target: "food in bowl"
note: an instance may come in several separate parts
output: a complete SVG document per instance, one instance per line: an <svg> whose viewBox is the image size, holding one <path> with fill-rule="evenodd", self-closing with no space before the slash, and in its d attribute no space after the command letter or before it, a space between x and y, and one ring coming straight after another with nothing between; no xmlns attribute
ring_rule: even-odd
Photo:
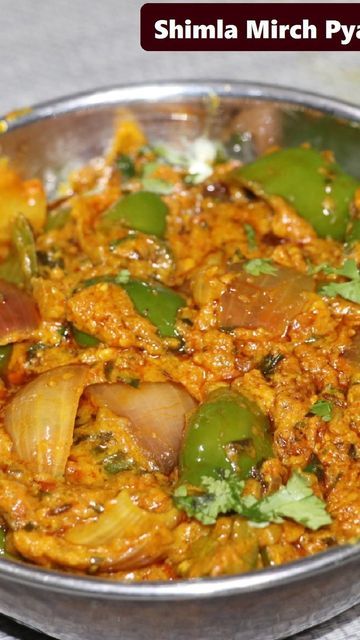
<svg viewBox="0 0 360 640"><path fill-rule="evenodd" d="M319 152L305 145L294 149L269 148L260 158L242 166L223 146L201 137L179 151L163 145L150 145L136 123L127 119L120 124L108 155L72 172L58 188L56 200L47 201L43 185L37 180L22 180L4 159L0 166L1 305L0 334L2 424L0 442L2 452L0 506L4 553L42 566L122 580L167 580L233 574L288 562L358 539L360 530L358 381L359 377L360 274L359 269L358 182L338 167L330 150Z"/></svg>

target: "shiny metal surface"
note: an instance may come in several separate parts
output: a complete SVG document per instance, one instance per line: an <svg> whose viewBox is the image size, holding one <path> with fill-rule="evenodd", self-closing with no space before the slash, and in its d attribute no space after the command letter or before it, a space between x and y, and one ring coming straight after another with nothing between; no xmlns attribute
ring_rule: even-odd
<svg viewBox="0 0 360 640"><path fill-rule="evenodd" d="M108 639L141 640L151 635L158 640L213 640L223 638L238 640L275 640L289 636L328 619L360 601L360 548L340 547L296 563L243 575L222 578L163 583L126 584L94 578L82 578L6 560L0 560L0 612L37 629L64 640L94 640L104 636ZM264 143L264 118L271 120L272 144L293 145L308 141L318 148L335 150L338 162L354 175L360 177L360 108L316 95L263 85L224 82L202 83L187 82L112 88L76 96L38 106L21 114L0 117L0 153L8 155L24 174L43 177L51 194L61 172L104 152L110 142L116 120L130 113L140 121L151 141L169 141L178 146L200 134L227 141L235 133L239 136L238 155L246 159L258 155Z"/></svg>

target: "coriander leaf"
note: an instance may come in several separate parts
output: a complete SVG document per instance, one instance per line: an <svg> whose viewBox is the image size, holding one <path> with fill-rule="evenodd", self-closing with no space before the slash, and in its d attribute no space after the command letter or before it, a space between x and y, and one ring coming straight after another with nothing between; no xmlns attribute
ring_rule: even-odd
<svg viewBox="0 0 360 640"><path fill-rule="evenodd" d="M318 456L314 453L312 453L309 459L305 468L303 469L305 473L311 473L315 474L319 481L323 480L325 475L324 472L324 468Z"/></svg>
<svg viewBox="0 0 360 640"><path fill-rule="evenodd" d="M177 507L184 510L189 517L194 517L201 522L207 525L214 524L218 516L222 513L227 513L233 511L235 506L234 494L234 483L229 482L229 476L222 479L216 479L204 476L202 479L202 487L206 492L199 494L189 495L186 486L182 485L177 488L174 493L174 499ZM241 493L244 487L244 482L236 479L238 491Z"/></svg>
<svg viewBox="0 0 360 640"><path fill-rule="evenodd" d="M320 289L319 293L328 297L332 297L339 296L345 299L355 303L360 303L360 281L354 280L353 281L342 283L332 283L325 285Z"/></svg>
<svg viewBox="0 0 360 640"><path fill-rule="evenodd" d="M344 262L343 266L338 269L333 269L333 273L347 277L350 279L354 279L355 280L360 278L360 274L357 267L356 261L353 259L348 259Z"/></svg>
<svg viewBox="0 0 360 640"><path fill-rule="evenodd" d="M352 259L347 259L341 268L328 268L326 273L329 273L349 278L349 282L336 283L332 282L328 284L323 285L320 290L319 293L328 297L334 297L338 295L349 301L360 304L360 273L357 267L356 261Z"/></svg>
<svg viewBox="0 0 360 640"><path fill-rule="evenodd" d="M254 525L272 522L281 523L285 516L313 530L331 523L331 518L327 512L325 503L314 494L306 477L294 472L286 486L281 487L277 492L259 501L252 495L242 496L245 484L234 474L228 474L221 478L202 477L201 486L202 493L189 493L188 488L183 485L177 488L174 493L174 500L177 507L184 510L188 516L196 518L204 524L209 525L214 524L219 514L236 513L250 520Z"/></svg>
<svg viewBox="0 0 360 640"><path fill-rule="evenodd" d="M313 493L308 480L303 476L295 471L286 485L273 494L260 501L257 508L262 516L273 522L279 521L278 518L285 517L289 518L299 523L312 530L316 530L325 525L331 524L332 520L325 507L325 503Z"/></svg>
<svg viewBox="0 0 360 640"><path fill-rule="evenodd" d="M170 194L174 189L174 185L170 182L153 174L158 170L158 168L165 165L160 162L149 162L144 166L143 171L142 183L144 190L163 195Z"/></svg>
<svg viewBox="0 0 360 640"><path fill-rule="evenodd" d="M328 422L332 419L333 407L331 402L324 400L320 399L313 404L309 411L309 413L316 415L322 418L324 422Z"/></svg>
<svg viewBox="0 0 360 640"><path fill-rule="evenodd" d="M126 269L122 269L116 274L107 274L100 276L96 276L92 278L87 279L81 282L78 287L74 290L74 294L75 293L82 289L102 283L125 284L129 283L130 277L130 272Z"/></svg>
<svg viewBox="0 0 360 640"><path fill-rule="evenodd" d="M314 275L319 273L322 272L326 274L331 274L334 272L334 268L329 265L326 263L321 263L318 265L314 265L311 263L308 264L307 273L309 275Z"/></svg>
<svg viewBox="0 0 360 640"><path fill-rule="evenodd" d="M126 284L129 282L130 278L130 272L126 269L122 269L116 274L114 278L114 282L117 284Z"/></svg>
<svg viewBox="0 0 360 640"><path fill-rule="evenodd" d="M275 267L270 259L254 258L256 259L249 260L244 266L244 270L249 274L254 276L258 276L262 274L269 275L277 275L277 268Z"/></svg>
<svg viewBox="0 0 360 640"><path fill-rule="evenodd" d="M130 156L124 154L120 154L116 159L116 163L117 167L124 177L129 178L134 177L136 172L134 162Z"/></svg>
<svg viewBox="0 0 360 640"><path fill-rule="evenodd" d="M257 248L256 235L254 229L250 224L246 223L244 225L244 229L246 236L249 250L253 250Z"/></svg>
<svg viewBox="0 0 360 640"><path fill-rule="evenodd" d="M142 181L143 188L147 191L154 193L165 195L172 193L174 189L174 185L171 183L163 179L154 177L145 177Z"/></svg>

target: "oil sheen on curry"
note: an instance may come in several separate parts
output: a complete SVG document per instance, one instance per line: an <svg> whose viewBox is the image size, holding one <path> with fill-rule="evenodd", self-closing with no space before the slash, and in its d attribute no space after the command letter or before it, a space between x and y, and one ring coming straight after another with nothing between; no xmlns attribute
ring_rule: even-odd
<svg viewBox="0 0 360 640"><path fill-rule="evenodd" d="M341 544L355 543L360 537L360 198L359 183L338 166L331 150L320 152L305 144L297 148L272 147L248 164L242 164L229 153L229 147L199 137L179 152L167 145L151 145L137 124L127 118L120 123L108 154L69 174L53 198L46 198L44 185L37 179L23 180L4 157L0 162L0 525L2 555L48 568L127 581L183 579L241 573L294 561Z"/></svg>

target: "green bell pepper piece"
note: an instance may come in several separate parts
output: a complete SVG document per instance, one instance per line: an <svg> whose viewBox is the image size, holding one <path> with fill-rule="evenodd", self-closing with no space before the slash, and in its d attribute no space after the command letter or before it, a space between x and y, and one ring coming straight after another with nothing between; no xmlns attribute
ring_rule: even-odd
<svg viewBox="0 0 360 640"><path fill-rule="evenodd" d="M355 191L359 186L359 182L354 178L344 173L337 164L327 161L321 153L313 149L305 148L286 148L264 156L252 163L235 170L233 175L241 181L248 187L260 195L278 195L288 200L295 208L299 214L311 223L319 236L325 237L329 236L337 240L341 240L345 238L347 226L349 221L349 210Z"/></svg>
<svg viewBox="0 0 360 640"><path fill-rule="evenodd" d="M13 229L12 238L13 244L16 250L20 266L26 280L29 281L33 276L37 275L38 267L35 243L33 233L30 225L27 219L20 213L15 220Z"/></svg>
<svg viewBox="0 0 360 640"><path fill-rule="evenodd" d="M131 228L142 232L146 234L154 235L163 238L166 230L166 217L169 209L158 194L146 191L140 191L125 196L118 200L105 214L102 221L103 226L107 227L118 222L122 223Z"/></svg>
<svg viewBox="0 0 360 640"><path fill-rule="evenodd" d="M12 354L13 346L12 344L10 344L6 345L0 346L0 376L3 376L6 372L10 359Z"/></svg>
<svg viewBox="0 0 360 640"><path fill-rule="evenodd" d="M273 456L268 420L256 405L239 393L226 389L219 389L211 394L206 401L194 412L190 419L183 443L180 455L180 483L186 482L195 485L200 485L202 476L218 477L219 473L236 471L242 479L247 477L252 467L264 460ZM226 450L226 446L232 443L239 448L236 462L230 459Z"/></svg>
<svg viewBox="0 0 360 640"><path fill-rule="evenodd" d="M358 219L353 219L350 223L349 227L347 231L346 238L347 242L352 243L355 241L359 241L360 239L360 220Z"/></svg>
<svg viewBox="0 0 360 640"><path fill-rule="evenodd" d="M46 232L54 230L62 229L65 225L70 219L71 209L68 207L62 207L56 210L49 213L45 226L45 230Z"/></svg>
<svg viewBox="0 0 360 640"><path fill-rule="evenodd" d="M178 310L185 305L185 299L171 289L159 284L151 284L137 280L130 280L128 283L121 285L128 294L136 309L140 314L148 318L157 328L161 337L177 337L175 326L176 318Z"/></svg>
<svg viewBox="0 0 360 640"><path fill-rule="evenodd" d="M78 346L86 348L87 347L92 347L96 346L100 343L99 339L94 336L88 334L79 330L74 326L72 326L72 332L74 339L76 342Z"/></svg>
<svg viewBox="0 0 360 640"><path fill-rule="evenodd" d="M24 274L21 267L18 257L14 253L10 253L6 260L0 264L0 278L14 284L19 285L24 284Z"/></svg>

